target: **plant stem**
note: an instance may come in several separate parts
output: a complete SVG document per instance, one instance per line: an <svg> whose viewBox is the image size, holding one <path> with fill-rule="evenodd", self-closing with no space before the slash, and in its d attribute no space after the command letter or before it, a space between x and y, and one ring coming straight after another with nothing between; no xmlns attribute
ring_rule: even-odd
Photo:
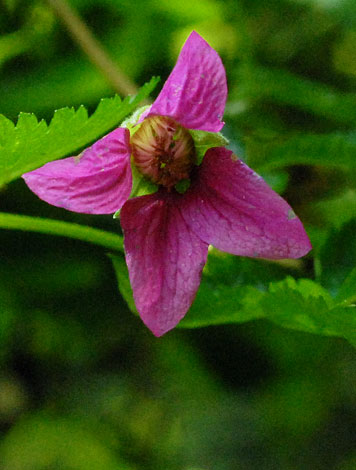
<svg viewBox="0 0 356 470"><path fill-rule="evenodd" d="M117 92L125 95L132 94L136 94L138 90L136 86L120 69L109 56L100 43L95 37L91 31L78 14L68 3L66 0L47 0L49 4L63 23L64 23L75 42L81 47L91 61L103 74Z"/></svg>
<svg viewBox="0 0 356 470"><path fill-rule="evenodd" d="M72 223L50 219L11 214L0 212L0 228L14 230L28 231L68 237L99 245L116 252L123 252L123 241L122 237L113 233L106 231L90 227Z"/></svg>

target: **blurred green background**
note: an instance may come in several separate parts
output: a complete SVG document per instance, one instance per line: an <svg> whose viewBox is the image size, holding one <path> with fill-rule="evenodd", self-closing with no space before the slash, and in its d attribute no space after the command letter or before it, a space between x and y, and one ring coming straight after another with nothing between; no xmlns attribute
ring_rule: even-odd
<svg viewBox="0 0 356 470"><path fill-rule="evenodd" d="M274 470L352 470L356 468L356 362L353 348L343 339L322 337L284 329L263 319L239 325L211 326L199 329L177 329L157 340L129 310L118 291L115 272L105 250L73 240L4 230L0 232L0 470ZM156 74L162 77L155 94L168 75L185 39L194 28L220 53L227 70L229 92L224 131L231 141L231 147L289 201L307 227L315 249L306 259L272 267L297 277L315 278L321 263L329 264L329 276L322 281L332 294L346 265L356 265L355 231L356 201L356 8L354 0L197 0L193 1L151 0L68 0L126 75L139 86ZM93 111L101 98L115 91L75 43L45 0L0 0L0 112L15 121L19 111L34 112L39 118L50 119L55 108L83 104ZM108 216L91 216L68 213L39 201L19 179L0 191L0 210L72 221L119 232L119 223ZM249 276L257 286L266 265L259 261L250 269L246 261L229 256L220 275L222 283L242 282ZM202 296L209 305L209 289L202 289Z"/></svg>

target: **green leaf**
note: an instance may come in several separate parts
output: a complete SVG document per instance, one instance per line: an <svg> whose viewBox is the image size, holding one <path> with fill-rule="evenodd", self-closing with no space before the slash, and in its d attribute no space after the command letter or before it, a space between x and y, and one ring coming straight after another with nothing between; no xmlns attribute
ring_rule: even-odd
<svg viewBox="0 0 356 470"><path fill-rule="evenodd" d="M356 318L356 306L336 302L325 288L310 279L295 279L285 275L290 269L262 260L236 257L213 250L209 255L207 264L204 269L202 281L195 300L178 327L191 328L222 324L241 323L264 317L282 327L322 335L344 337L356 346ZM116 272L120 292L133 313L137 313L128 276L128 271L123 257L110 255Z"/></svg>
<svg viewBox="0 0 356 470"><path fill-rule="evenodd" d="M262 143L259 145L254 144L250 148L260 152L256 159L252 153L251 157L254 161L261 162L257 167L260 172L289 165L303 164L304 165L318 165L326 167L356 168L356 135L353 133L334 133L322 135L312 134L298 134L276 142L276 138L272 142Z"/></svg>
<svg viewBox="0 0 356 470"><path fill-rule="evenodd" d="M335 304L328 291L315 282L307 279L301 279L297 281L291 278L287 278L286 280L276 283L271 284L269 291L261 301L261 305L267 318L280 326L291 329L317 334L329 336L338 336L348 339L352 344L356 345L356 308L351 306L347 307L341 307Z"/></svg>
<svg viewBox="0 0 356 470"><path fill-rule="evenodd" d="M355 47L356 45L356 31L352 30L346 30L341 40L337 42L334 48L333 55L333 61L335 69L339 72L355 77L356 75Z"/></svg>
<svg viewBox="0 0 356 470"><path fill-rule="evenodd" d="M0 115L0 186L17 178L27 171L31 171L48 162L76 152L112 129L128 115L133 112L141 101L148 96L158 82L158 78L153 78L141 88L136 97L129 96L122 101L118 96L101 100L95 112L89 118L86 109L82 106L75 110L71 108L63 108L56 111L49 125L42 121L38 122L34 114L21 113L16 126L4 116Z"/></svg>
<svg viewBox="0 0 356 470"><path fill-rule="evenodd" d="M336 300L346 304L356 303L356 266L349 274L344 281L341 286L336 297Z"/></svg>
<svg viewBox="0 0 356 470"><path fill-rule="evenodd" d="M273 190L280 194L284 193L287 187L289 178L289 173L288 175L287 171L281 170L274 170L270 172L260 172L260 175Z"/></svg>
<svg viewBox="0 0 356 470"><path fill-rule="evenodd" d="M119 469L126 470L130 468L116 456L101 434L91 423L81 423L77 418L69 418L41 413L29 414L24 419L18 420L1 444L1 456L5 467L15 469L30 469L61 468L83 470L90 468L94 470L115 470Z"/></svg>
<svg viewBox="0 0 356 470"><path fill-rule="evenodd" d="M283 291L284 288L291 290L296 291L301 294L302 298L309 299L314 298L322 300L326 307L326 309L332 308L334 305L333 300L329 292L319 284L314 281L310 279L301 279L297 280L289 276L282 281L275 283L271 283L269 287L269 292L273 294Z"/></svg>
<svg viewBox="0 0 356 470"><path fill-rule="evenodd" d="M229 141L219 132L215 133L202 131L198 130L189 130L189 134L190 133L194 141L195 147L197 154L197 164L199 165L202 161L204 156L208 149L215 147L224 147L228 145Z"/></svg>
<svg viewBox="0 0 356 470"><path fill-rule="evenodd" d="M320 267L320 283L334 295L336 295L347 277L356 266L356 220L355 218L342 226L340 230L333 230L321 249L317 259Z"/></svg>
<svg viewBox="0 0 356 470"><path fill-rule="evenodd" d="M130 310L134 313L138 315L133 298L133 294L128 273L128 269L124 257L121 256L109 255L113 263L117 278L119 290L123 298L126 302Z"/></svg>
<svg viewBox="0 0 356 470"><path fill-rule="evenodd" d="M256 288L252 286L238 286L234 287L221 284L216 284L204 278L202 282L193 305L184 318L177 327L190 328L194 328L212 325L228 324L235 323L241 323L257 319L264 317L264 313L259 304L264 294Z"/></svg>
<svg viewBox="0 0 356 470"><path fill-rule="evenodd" d="M184 319L179 323L179 327L193 328L216 324L233 323L239 323L262 317L264 314L258 304L271 279L277 280L282 279L292 271L275 264L260 260L245 259L225 254L212 249L209 254L207 265L204 269L202 281L195 300L191 308ZM122 256L111 256L118 280L119 288L121 294L127 303L131 311L137 314L133 298L126 265Z"/></svg>
<svg viewBox="0 0 356 470"><path fill-rule="evenodd" d="M331 120L343 124L356 124L356 98L355 94L339 93L325 85L303 78L281 69L274 69L255 65L245 64L239 68L238 79L240 84L237 98L244 100L262 100L284 105L293 106L299 109Z"/></svg>
<svg viewBox="0 0 356 470"><path fill-rule="evenodd" d="M356 190L349 188L342 193L330 198L318 201L313 204L313 208L321 218L324 225L332 226L336 228L340 228L344 224L355 217L356 211Z"/></svg>

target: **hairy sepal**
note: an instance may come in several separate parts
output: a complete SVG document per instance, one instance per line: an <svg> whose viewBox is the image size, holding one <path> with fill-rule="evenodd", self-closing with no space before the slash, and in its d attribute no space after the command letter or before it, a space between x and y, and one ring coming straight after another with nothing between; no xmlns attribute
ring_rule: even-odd
<svg viewBox="0 0 356 470"><path fill-rule="evenodd" d="M132 137L139 128L141 124L139 123L138 122L142 114L149 108L150 108L150 104L139 108L126 119L123 121L120 127L128 128L130 132L130 136Z"/></svg>
<svg viewBox="0 0 356 470"><path fill-rule="evenodd" d="M196 164L199 165L201 164L206 153L210 148L217 147L226 147L230 142L219 132L209 132L198 130L189 130L189 132L192 137L194 141L196 153Z"/></svg>

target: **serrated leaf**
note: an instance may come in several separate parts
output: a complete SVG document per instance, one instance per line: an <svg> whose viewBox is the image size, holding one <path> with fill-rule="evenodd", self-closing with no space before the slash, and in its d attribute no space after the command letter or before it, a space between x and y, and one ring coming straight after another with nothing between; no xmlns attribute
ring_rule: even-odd
<svg viewBox="0 0 356 470"><path fill-rule="evenodd" d="M140 90L136 96L129 96L122 101L118 96L102 99L95 112L89 117L86 109L82 106L75 110L71 108L64 108L56 111L49 125L42 121L38 122L34 114L21 113L16 126L0 114L0 186L20 177L23 173L33 170L48 162L65 156L74 154L84 147L108 132L122 121L126 116L134 111L140 102L150 94L158 82L158 78L152 78L150 82L146 83Z"/></svg>
<svg viewBox="0 0 356 470"><path fill-rule="evenodd" d="M266 318L282 327L322 335L344 337L356 346L356 308L351 305L343 305L335 302L327 290L317 283L309 279L295 279L289 276L285 277L287 270L278 265L261 260L246 259L223 254L214 250L209 255L207 266L204 270L202 281L193 305L178 326L184 328L194 328L212 325L241 323L261 318ZM118 279L119 289L131 311L137 314L133 298L126 265L123 257L111 256Z"/></svg>
<svg viewBox="0 0 356 470"><path fill-rule="evenodd" d="M297 280L289 276L284 280L280 282L276 283L271 283L269 288L269 292L274 293L278 292L285 287L297 291L305 298L322 298L328 308L332 308L334 305L333 300L328 291L319 284L309 279L301 279Z"/></svg>
<svg viewBox="0 0 356 470"><path fill-rule="evenodd" d="M271 321L283 327L315 334L330 336L338 336L348 339L352 344L356 344L356 308L348 307L343 308L336 305L328 292L321 286L315 282L310 280L304 279L297 281L288 277L286 280L276 283L271 284L269 291L263 298L261 302L261 306L267 318Z"/></svg>
<svg viewBox="0 0 356 470"><path fill-rule="evenodd" d="M203 272L203 278L195 300L191 308L183 320L179 323L179 327L193 328L217 324L240 323L259 318L265 315L258 304L263 295L263 292L267 290L269 281L283 279L290 270L275 264L260 260L239 258L212 250L208 258L208 262ZM117 276L120 292L132 312L137 313L134 302L125 261L122 257L111 256Z"/></svg>
<svg viewBox="0 0 356 470"><path fill-rule="evenodd" d="M215 284L204 277L193 305L184 318L178 325L178 327L189 328L194 328L212 325L242 323L264 317L264 313L259 304L264 294L253 286L233 287L222 284Z"/></svg>
<svg viewBox="0 0 356 470"><path fill-rule="evenodd" d="M8 138L10 132L12 132L15 126L13 122L9 120L4 116L0 114L0 145L4 145L4 143Z"/></svg>

